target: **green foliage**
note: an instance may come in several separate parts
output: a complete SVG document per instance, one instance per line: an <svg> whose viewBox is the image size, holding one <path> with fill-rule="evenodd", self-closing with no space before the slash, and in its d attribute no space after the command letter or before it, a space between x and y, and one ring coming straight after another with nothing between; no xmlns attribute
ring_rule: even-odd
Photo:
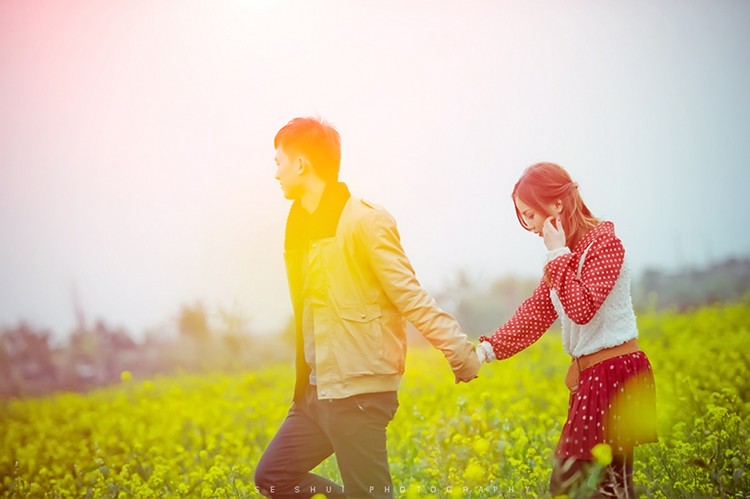
<svg viewBox="0 0 750 499"><path fill-rule="evenodd" d="M292 390L293 367L286 363L245 374L186 375L145 380L124 374L122 384L83 395L63 394L44 398L0 401L0 495L11 497L259 497L252 482L253 467L286 414ZM391 468L398 497L537 497L547 493L552 453L565 418L567 395L563 380L567 363L558 334L551 332L530 349L509 360L485 366L478 380L456 386L446 363L436 350L411 349L400 395L400 408L388 431ZM637 491L647 497L750 497L750 336L750 302L740 304L702 308L686 314L667 312L639 317L642 346L652 361L657 382L660 442L637 448L634 479ZM335 480L340 479L333 459L326 460L317 471Z"/></svg>
<svg viewBox="0 0 750 499"><path fill-rule="evenodd" d="M642 450L635 456L646 463L637 476L643 484L649 484L645 491L655 494L659 492L668 497L718 496L750 497L750 369L750 299L736 305L705 307L688 314L670 312L638 318L645 349L664 352L653 357L652 362L657 380L661 441Z"/></svg>

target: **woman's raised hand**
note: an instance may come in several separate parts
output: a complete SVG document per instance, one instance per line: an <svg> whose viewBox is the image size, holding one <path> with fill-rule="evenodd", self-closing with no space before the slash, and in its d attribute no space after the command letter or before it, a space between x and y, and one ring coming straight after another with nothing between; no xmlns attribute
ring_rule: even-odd
<svg viewBox="0 0 750 499"><path fill-rule="evenodd" d="M559 215L556 220L556 228L552 223L553 217L549 217L545 220L542 231L545 245L549 251L562 248L566 246L566 236Z"/></svg>

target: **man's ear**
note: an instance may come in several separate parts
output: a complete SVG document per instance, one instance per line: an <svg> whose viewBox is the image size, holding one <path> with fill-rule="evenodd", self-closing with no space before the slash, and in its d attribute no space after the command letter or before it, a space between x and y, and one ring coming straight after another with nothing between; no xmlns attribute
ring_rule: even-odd
<svg viewBox="0 0 750 499"><path fill-rule="evenodd" d="M309 171L311 165L308 159L303 155L298 155L295 161L295 163L297 170L299 176Z"/></svg>

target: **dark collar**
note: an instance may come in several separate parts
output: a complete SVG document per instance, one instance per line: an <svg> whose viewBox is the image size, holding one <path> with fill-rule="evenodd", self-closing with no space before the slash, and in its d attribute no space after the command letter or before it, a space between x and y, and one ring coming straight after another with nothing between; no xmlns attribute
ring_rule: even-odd
<svg viewBox="0 0 750 499"><path fill-rule="evenodd" d="M302 207L299 200L294 202L290 210L286 227L285 246L287 250L295 248L305 248L310 241L335 236L339 219L344 207L351 196L346 184L339 182L327 184L316 211L310 214Z"/></svg>

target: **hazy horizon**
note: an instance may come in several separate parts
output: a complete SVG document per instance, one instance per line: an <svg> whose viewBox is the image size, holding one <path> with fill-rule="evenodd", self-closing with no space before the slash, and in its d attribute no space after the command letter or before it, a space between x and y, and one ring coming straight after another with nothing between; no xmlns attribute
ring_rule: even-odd
<svg viewBox="0 0 750 499"><path fill-rule="evenodd" d="M181 305L202 301L211 313L221 307L250 319L249 329L261 332L282 328L291 312L283 264L283 229L289 205L274 178L273 138L277 130L296 115L319 115L336 125L343 140L341 178L356 195L384 206L397 218L404 246L425 288L438 292L462 270L482 283L507 274L538 277L544 257L543 243L518 226L509 196L514 183L525 167L542 159L564 165L579 184L584 199L597 216L614 222L636 276L649 267L670 271L750 255L750 239L741 216L750 186L750 71L745 50L750 40L750 2L491 2L305 2L237 1L190 5L167 2L106 3L77 0L59 5L5 1L0 11L0 328L24 320L64 336L74 325L73 290L88 317L123 327L135 336L173 321Z"/></svg>

